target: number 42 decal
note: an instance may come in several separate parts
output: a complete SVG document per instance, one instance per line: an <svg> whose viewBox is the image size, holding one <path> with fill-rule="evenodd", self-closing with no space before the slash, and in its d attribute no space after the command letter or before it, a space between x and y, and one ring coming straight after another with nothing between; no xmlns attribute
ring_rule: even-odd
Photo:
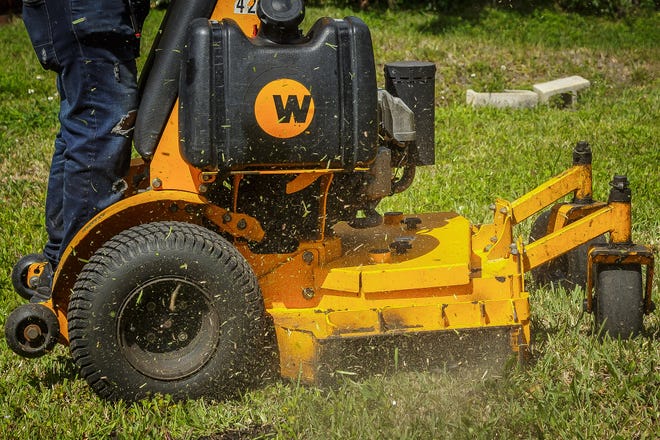
<svg viewBox="0 0 660 440"><path fill-rule="evenodd" d="M234 7L234 14L256 14L256 8L257 0L235 0Z"/></svg>

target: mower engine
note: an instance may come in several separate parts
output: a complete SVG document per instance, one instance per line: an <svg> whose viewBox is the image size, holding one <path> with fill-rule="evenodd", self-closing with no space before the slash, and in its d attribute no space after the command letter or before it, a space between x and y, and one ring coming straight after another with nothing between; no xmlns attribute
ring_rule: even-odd
<svg viewBox="0 0 660 440"><path fill-rule="evenodd" d="M235 21L226 18L222 22L197 19L190 26L180 83L179 130L181 154L188 163L215 177L207 196L212 203L256 218L265 231L265 240L251 244L252 251L262 253L285 253L295 251L301 240L320 239L336 222L345 221L358 228L379 225L383 219L374 209L383 197L402 191L412 182L415 166L434 163L434 64L418 62L386 65L387 90L378 90L370 32L365 23L354 16L339 20L320 18L305 36L299 28L305 12L301 1L287 2L260 2L257 8L261 26L252 38L247 37ZM326 178L332 174L332 188Z"/></svg>

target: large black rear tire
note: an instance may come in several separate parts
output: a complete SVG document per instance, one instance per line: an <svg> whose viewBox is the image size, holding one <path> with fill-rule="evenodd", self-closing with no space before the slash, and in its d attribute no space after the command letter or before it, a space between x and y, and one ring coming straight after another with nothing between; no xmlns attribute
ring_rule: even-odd
<svg viewBox="0 0 660 440"><path fill-rule="evenodd" d="M159 222L134 227L117 235L97 251L83 269L75 286L68 309L69 333L72 355L81 373L97 394L106 399L134 401L156 394L169 394L176 400L200 397L225 398L253 381L258 372L254 365L263 357L260 351L268 328L261 294L256 277L244 258L228 241L201 226L174 222Z"/></svg>
<svg viewBox="0 0 660 440"><path fill-rule="evenodd" d="M629 265L600 265L596 266L595 291L595 323L597 331L602 331L602 335L606 334L615 339L619 338L626 339L639 334L643 328L643 293L641 267L638 263Z"/></svg>

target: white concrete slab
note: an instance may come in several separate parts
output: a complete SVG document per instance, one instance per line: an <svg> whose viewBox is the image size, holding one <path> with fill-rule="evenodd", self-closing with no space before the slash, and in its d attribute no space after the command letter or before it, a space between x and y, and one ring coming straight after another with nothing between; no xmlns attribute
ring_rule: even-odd
<svg viewBox="0 0 660 440"><path fill-rule="evenodd" d="M577 92L590 86L590 81L580 76L571 76L547 82L536 84L533 86L533 90L538 94L540 103L547 103L552 96L563 94L572 94L572 100L574 100Z"/></svg>
<svg viewBox="0 0 660 440"><path fill-rule="evenodd" d="M466 102L474 107L478 107L489 106L499 108L532 108L537 105L539 97L537 93L527 90L506 90L503 92L490 93L492 92L477 92L468 88L466 95Z"/></svg>

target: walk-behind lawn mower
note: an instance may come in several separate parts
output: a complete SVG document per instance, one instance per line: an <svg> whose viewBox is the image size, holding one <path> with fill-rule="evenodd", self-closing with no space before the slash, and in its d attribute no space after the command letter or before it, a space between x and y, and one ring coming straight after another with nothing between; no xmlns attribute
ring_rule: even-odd
<svg viewBox="0 0 660 440"><path fill-rule="evenodd" d="M80 374L102 398L136 400L161 392L177 399L225 396L259 380L275 365L282 377L319 384L349 373L352 377L404 368L431 369L495 359L524 359L530 344L530 306L524 276L529 271L539 281L569 279L585 286L585 310L594 314L598 334L626 338L642 331L644 314L652 313L653 254L648 247L633 244L631 237L631 194L626 177L615 175L607 203L592 200L591 150L586 142L576 144L571 168L514 201L496 199L492 224L475 224L453 211L416 215L375 210L382 198L404 191L413 181L416 167L434 164L434 65L426 62L397 62L385 65L385 88L378 90L370 31L359 18L319 19L305 35L298 29L305 13L301 0L219 0L172 1L143 70L140 106L133 139L141 157L132 163L127 196L88 222L68 247L55 274L51 300L21 305L7 317L5 333L9 346L20 355L34 358L48 353L56 343L68 344ZM16 265L12 276L17 292L28 299L35 295L33 280L44 266L39 256L27 256ZM530 241L514 237L514 226L538 213Z"/></svg>

